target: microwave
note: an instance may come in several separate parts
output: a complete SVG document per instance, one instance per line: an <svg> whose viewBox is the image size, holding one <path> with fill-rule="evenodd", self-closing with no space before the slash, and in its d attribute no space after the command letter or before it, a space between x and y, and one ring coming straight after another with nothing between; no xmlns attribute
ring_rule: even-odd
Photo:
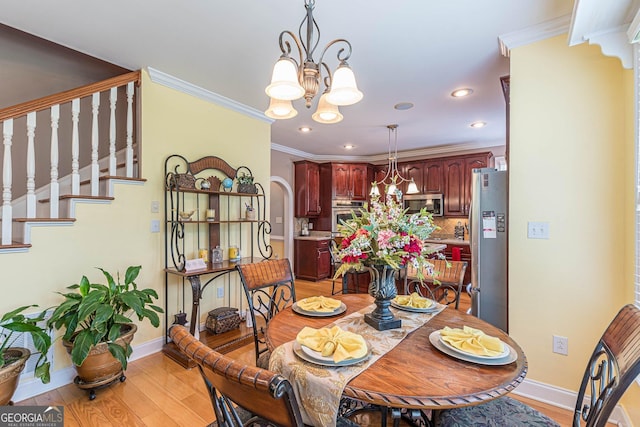
<svg viewBox="0 0 640 427"><path fill-rule="evenodd" d="M408 213L410 214L419 212L421 209L426 207L427 211L436 216L444 216L443 194L412 194L403 196L403 204Z"/></svg>

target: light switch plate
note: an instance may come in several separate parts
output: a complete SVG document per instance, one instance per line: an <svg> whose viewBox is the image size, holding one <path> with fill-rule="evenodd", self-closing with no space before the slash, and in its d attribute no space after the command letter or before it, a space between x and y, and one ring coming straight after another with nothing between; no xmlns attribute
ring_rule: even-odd
<svg viewBox="0 0 640 427"><path fill-rule="evenodd" d="M159 201L152 201L151 204L151 213L159 213Z"/></svg>
<svg viewBox="0 0 640 427"><path fill-rule="evenodd" d="M527 223L528 227L527 236L530 239L549 239L549 222L535 222L531 221Z"/></svg>
<svg viewBox="0 0 640 427"><path fill-rule="evenodd" d="M152 220L151 223L151 232L154 233L159 233L160 231L160 220Z"/></svg>

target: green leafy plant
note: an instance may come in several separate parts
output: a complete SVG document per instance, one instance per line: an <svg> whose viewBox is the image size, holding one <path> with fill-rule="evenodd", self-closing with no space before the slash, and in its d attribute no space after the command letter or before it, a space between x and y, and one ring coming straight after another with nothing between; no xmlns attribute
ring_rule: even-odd
<svg viewBox="0 0 640 427"><path fill-rule="evenodd" d="M239 184L253 184L254 177L243 172L243 173L236 178Z"/></svg>
<svg viewBox="0 0 640 427"><path fill-rule="evenodd" d="M0 320L0 368L15 361L7 352L8 348L12 347L18 338L23 334L29 334L39 355L35 368L34 376L39 379L45 384L50 382L50 363L48 360L47 354L51 346L51 339L47 332L47 328L39 326L39 323L44 321L46 310L34 317L28 317L23 314L24 311L32 307L38 307L36 305L23 306L4 314Z"/></svg>
<svg viewBox="0 0 640 427"><path fill-rule="evenodd" d="M48 326L59 330L65 328L63 339L73 343L71 354L73 364L80 366L87 357L92 347L102 342L107 343L109 351L122 365L125 370L127 366L127 361L132 352L130 344L126 343L125 349L114 342L120 337L122 326L132 323L131 316L136 315L140 321L148 319L154 327L158 327L160 320L157 313L163 313L163 309L153 304L153 300L159 297L154 289L138 289L135 281L142 266L129 266L126 271L123 285L120 281L120 273L117 274L117 280L108 272L99 267L108 282L105 284L91 284L85 275L79 283L67 287L75 292L59 293L66 300L56 308L48 322Z"/></svg>

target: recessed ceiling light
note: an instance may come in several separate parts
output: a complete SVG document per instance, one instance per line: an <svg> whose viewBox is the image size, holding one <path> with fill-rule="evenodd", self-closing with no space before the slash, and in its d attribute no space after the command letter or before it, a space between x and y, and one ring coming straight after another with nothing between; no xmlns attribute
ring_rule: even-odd
<svg viewBox="0 0 640 427"><path fill-rule="evenodd" d="M402 102L397 104L393 107L397 110L407 110L413 108L414 104L409 102Z"/></svg>
<svg viewBox="0 0 640 427"><path fill-rule="evenodd" d="M353 149L354 147L355 149L355 146L351 144L346 144L345 146L344 144L344 149L349 150Z"/></svg>
<svg viewBox="0 0 640 427"><path fill-rule="evenodd" d="M477 121L470 124L470 127L475 128L482 128L486 126L486 122L478 121Z"/></svg>
<svg viewBox="0 0 640 427"><path fill-rule="evenodd" d="M453 91L451 94L452 97L464 97L472 94L473 92L473 90L469 88L463 88Z"/></svg>
<svg viewBox="0 0 640 427"><path fill-rule="evenodd" d="M312 131L312 128L307 126L303 126L299 128L299 131L303 133L308 133Z"/></svg>

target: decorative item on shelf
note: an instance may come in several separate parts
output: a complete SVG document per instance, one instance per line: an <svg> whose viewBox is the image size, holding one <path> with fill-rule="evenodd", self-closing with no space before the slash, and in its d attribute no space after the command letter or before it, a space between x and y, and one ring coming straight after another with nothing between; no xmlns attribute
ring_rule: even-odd
<svg viewBox="0 0 640 427"><path fill-rule="evenodd" d="M229 249L229 261L238 261L240 258L241 257L239 248L236 246L230 246Z"/></svg>
<svg viewBox="0 0 640 427"><path fill-rule="evenodd" d="M457 224L454 228L454 236L455 238L460 240L464 240L465 229L460 220Z"/></svg>
<svg viewBox="0 0 640 427"><path fill-rule="evenodd" d="M223 249L219 247L221 246L216 246L212 251L212 263L218 264L223 262Z"/></svg>
<svg viewBox="0 0 640 427"><path fill-rule="evenodd" d="M175 176L175 180L178 188L183 189L194 189L196 188L195 184L196 180L192 174L186 173L176 173Z"/></svg>
<svg viewBox="0 0 640 427"><path fill-rule="evenodd" d="M210 184L210 189L213 191L219 191L221 186L222 182L219 177L214 176L210 176L207 180Z"/></svg>
<svg viewBox="0 0 640 427"><path fill-rule="evenodd" d="M237 189L238 193L242 193L257 194L257 188L253 181L254 177L250 175L243 172L241 175L236 178L238 182L238 187Z"/></svg>
<svg viewBox="0 0 640 427"><path fill-rule="evenodd" d="M209 312L205 324L208 331L214 334L220 334L238 328L241 320L237 308L229 307L219 307Z"/></svg>
<svg viewBox="0 0 640 427"><path fill-rule="evenodd" d="M206 263L208 263L208 249L199 249L199 258L200 258Z"/></svg>
<svg viewBox="0 0 640 427"><path fill-rule="evenodd" d="M394 329L401 326L400 320L395 317L389 308L391 301L397 294L395 279L398 270L410 265L416 268L420 280L424 279L424 271L431 275L433 271L433 266L428 259L433 252L424 242L438 227L434 224L432 216L425 208L414 214L406 214L399 200L391 194L386 194L384 203L378 195L374 195L367 210L361 209L362 215L343 222L337 228L343 238L339 247L335 251L335 255L342 263L335 273L333 278L337 278L352 269L357 271L368 270L371 275L369 294L375 298L376 307L373 312L365 314L365 322L378 330Z"/></svg>
<svg viewBox="0 0 640 427"><path fill-rule="evenodd" d="M190 210L192 211L181 211L179 212L179 216L182 221L190 221L193 214L194 214L194 210Z"/></svg>
<svg viewBox="0 0 640 427"><path fill-rule="evenodd" d="M226 192L230 192L232 188L233 184L233 180L232 179L227 177L222 182L222 186L224 191Z"/></svg>
<svg viewBox="0 0 640 427"><path fill-rule="evenodd" d="M206 209L205 212L205 217L207 221L214 221L215 219L215 209Z"/></svg>
<svg viewBox="0 0 640 427"><path fill-rule="evenodd" d="M245 218L247 220L252 220L250 221L256 220L257 216L256 210L251 206L247 204L244 205L246 205Z"/></svg>
<svg viewBox="0 0 640 427"><path fill-rule="evenodd" d="M202 190L210 190L211 188L211 184L209 180L204 178L198 178L196 181L196 185Z"/></svg>

